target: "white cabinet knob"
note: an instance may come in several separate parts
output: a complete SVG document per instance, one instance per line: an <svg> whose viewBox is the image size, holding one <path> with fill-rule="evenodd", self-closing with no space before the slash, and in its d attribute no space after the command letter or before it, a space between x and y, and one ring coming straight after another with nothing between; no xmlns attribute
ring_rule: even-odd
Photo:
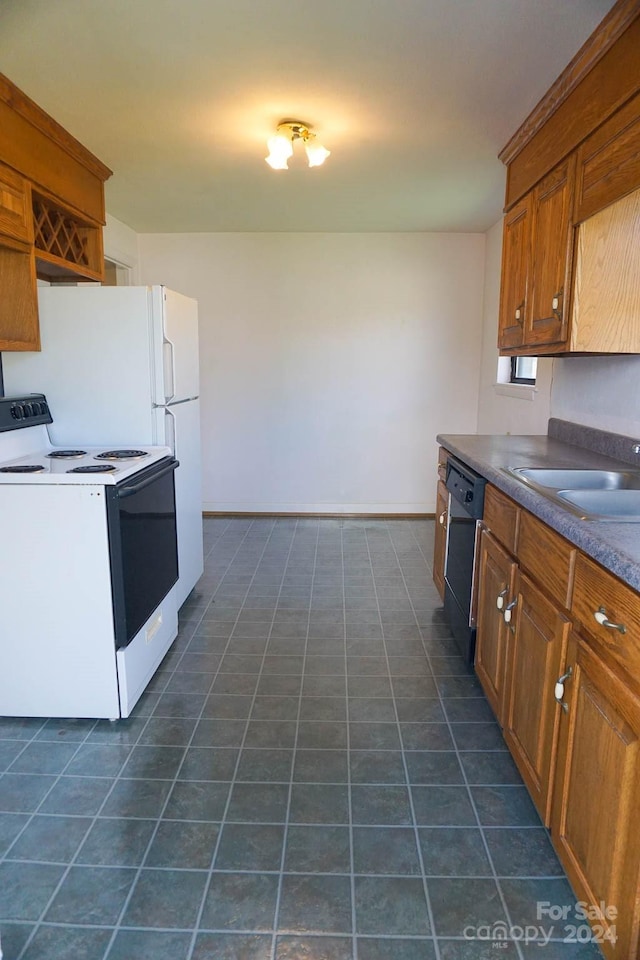
<svg viewBox="0 0 640 960"><path fill-rule="evenodd" d="M496 606L498 610L503 610L505 598L508 592L508 587L505 587L498 596L496 600Z"/></svg>
<svg viewBox="0 0 640 960"><path fill-rule="evenodd" d="M564 694L565 690L564 685L567 680L572 676L572 667L569 667L565 673L558 678L554 688L554 696L556 701L562 708L565 713L568 712L568 706L566 702L564 702Z"/></svg>
<svg viewBox="0 0 640 960"><path fill-rule="evenodd" d="M512 621L512 610L516 607L517 603L517 597L511 601L505 609L503 615L504 622L508 624Z"/></svg>

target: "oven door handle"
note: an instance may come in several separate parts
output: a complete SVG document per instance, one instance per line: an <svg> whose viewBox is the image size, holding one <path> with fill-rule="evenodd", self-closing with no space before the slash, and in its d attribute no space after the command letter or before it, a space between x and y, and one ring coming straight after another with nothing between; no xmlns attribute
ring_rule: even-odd
<svg viewBox="0 0 640 960"><path fill-rule="evenodd" d="M122 499L136 494L165 475L177 469L179 465L179 461L173 459L171 462L146 477L138 482L130 485L125 484L117 489L118 498Z"/></svg>

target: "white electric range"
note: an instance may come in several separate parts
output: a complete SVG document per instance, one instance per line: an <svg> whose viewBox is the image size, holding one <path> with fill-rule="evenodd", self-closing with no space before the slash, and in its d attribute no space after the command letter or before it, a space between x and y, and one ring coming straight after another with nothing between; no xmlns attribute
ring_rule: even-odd
<svg viewBox="0 0 640 960"><path fill-rule="evenodd" d="M167 447L107 449L100 447L59 448L51 445L46 427L52 420L44 394L0 399L0 527L6 547L0 554L0 635L2 639L2 669L0 673L0 716L96 717L115 719L128 716L177 634L177 608L174 587L178 576L174 474L179 465Z"/></svg>

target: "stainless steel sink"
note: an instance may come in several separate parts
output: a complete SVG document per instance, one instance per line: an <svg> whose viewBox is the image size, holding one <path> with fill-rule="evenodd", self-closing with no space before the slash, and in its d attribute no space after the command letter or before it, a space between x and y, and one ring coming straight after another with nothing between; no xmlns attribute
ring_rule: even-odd
<svg viewBox="0 0 640 960"><path fill-rule="evenodd" d="M590 490L599 491L628 490L640 490L640 470L557 469L543 468L513 468L509 471L518 478L532 486L538 486L554 490Z"/></svg>
<svg viewBox="0 0 640 960"><path fill-rule="evenodd" d="M556 493L558 497L580 511L584 519L596 519L620 522L640 522L640 489L625 489L611 490L604 490L561 490Z"/></svg>
<svg viewBox="0 0 640 960"><path fill-rule="evenodd" d="M561 505L582 519L613 522L640 522L640 469L620 470L531 468L506 468L507 473L556 503Z"/></svg>

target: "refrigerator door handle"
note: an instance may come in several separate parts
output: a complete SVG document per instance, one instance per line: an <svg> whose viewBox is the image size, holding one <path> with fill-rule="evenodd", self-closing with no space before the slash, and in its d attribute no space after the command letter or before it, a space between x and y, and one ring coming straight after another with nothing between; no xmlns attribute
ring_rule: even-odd
<svg viewBox="0 0 640 960"><path fill-rule="evenodd" d="M173 342L165 336L163 339L163 355L164 377L165 401L167 403L171 402L175 396L175 350Z"/></svg>
<svg viewBox="0 0 640 960"><path fill-rule="evenodd" d="M165 416L170 419L166 421L167 429L165 435L165 445L169 447L174 457L176 452L176 441L175 418L174 414L166 407L164 408Z"/></svg>

